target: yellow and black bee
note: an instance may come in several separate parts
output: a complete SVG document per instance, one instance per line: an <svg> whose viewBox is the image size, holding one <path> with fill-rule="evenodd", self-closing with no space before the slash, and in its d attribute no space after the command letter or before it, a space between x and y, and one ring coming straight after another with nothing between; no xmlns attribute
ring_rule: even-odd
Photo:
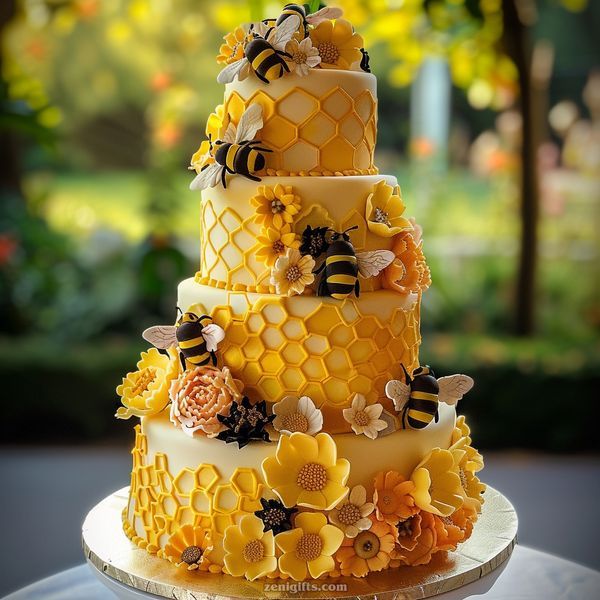
<svg viewBox="0 0 600 600"><path fill-rule="evenodd" d="M237 127L231 123L227 129L223 140L218 140L210 145L210 152L214 159L213 163L205 165L190 185L190 189L195 190L215 186L220 178L223 188L227 188L226 173L241 175L253 181L261 181L253 173L264 168L265 164L265 159L261 152L270 152L272 151L259 145L260 141L252 139L263 126L262 107L258 104L252 104L244 112Z"/></svg>
<svg viewBox="0 0 600 600"><path fill-rule="evenodd" d="M307 5L289 3L285 5L280 15L274 23L278 26L290 19L299 22L299 26L296 27L303 37L307 37L309 33L308 25L316 25L325 20L336 19L341 17L343 13L341 9L334 7L325 7L311 14L307 14Z"/></svg>
<svg viewBox="0 0 600 600"><path fill-rule="evenodd" d="M360 292L359 273L363 278L373 277L390 264L396 256L389 250L380 250L369 252L365 252L357 254L350 240L349 232L359 227L355 226L343 232L333 231L327 247L325 261L314 273L318 274L323 272L318 289L318 296L329 296L339 300L343 300L353 293L358 297Z"/></svg>
<svg viewBox="0 0 600 600"><path fill-rule="evenodd" d="M212 361L213 365L217 365L216 352L219 342L223 340L225 334L223 329L214 323L211 317L194 311L194 307L190 307L178 320L174 326L154 326L145 330L142 335L144 339L159 349L164 350L177 344L183 369L187 369L187 362L194 367L207 364Z"/></svg>
<svg viewBox="0 0 600 600"><path fill-rule="evenodd" d="M460 374L444 377L437 379L432 369L427 365L416 369L410 377L403 364L402 366L405 376L405 382L397 380L391 380L386 384L385 393L393 402L396 410L401 416L402 427L419 430L425 428L433 421L437 422L439 418L439 402L455 405L473 386L473 379L466 375Z"/></svg>

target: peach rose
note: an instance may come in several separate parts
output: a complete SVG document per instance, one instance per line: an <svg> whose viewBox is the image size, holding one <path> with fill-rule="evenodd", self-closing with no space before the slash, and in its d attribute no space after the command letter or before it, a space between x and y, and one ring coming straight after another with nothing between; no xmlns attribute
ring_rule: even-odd
<svg viewBox="0 0 600 600"><path fill-rule="evenodd" d="M241 398L242 383L233 378L227 366L221 369L206 365L187 370L171 383L169 394L172 402L170 420L192 438L196 431L201 431L209 437L214 437L225 428L218 420L217 415L228 415L232 402Z"/></svg>

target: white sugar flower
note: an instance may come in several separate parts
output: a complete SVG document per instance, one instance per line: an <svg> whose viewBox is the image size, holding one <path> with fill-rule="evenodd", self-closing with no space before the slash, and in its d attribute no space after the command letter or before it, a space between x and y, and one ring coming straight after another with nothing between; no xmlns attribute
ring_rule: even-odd
<svg viewBox="0 0 600 600"><path fill-rule="evenodd" d="M372 502L366 502L367 495L365 487L361 485L357 485L351 489L348 497L329 513L329 518L330 522L339 527L345 534L349 538L355 538L360 531L368 530L372 526L372 521L368 517L373 511L375 507Z"/></svg>
<svg viewBox="0 0 600 600"><path fill-rule="evenodd" d="M343 417L349 423L356 434L363 434L373 440L377 437L379 432L387 428L387 423L383 420L379 418L383 410L383 406L378 403L367 406L365 397L361 394L356 393L353 399L351 407L343 410Z"/></svg>
<svg viewBox="0 0 600 600"><path fill-rule="evenodd" d="M315 278L313 272L315 265L315 261L310 255L302 256L297 249L288 248L285 255L278 258L271 272L271 285L275 286L277 294L289 296L302 294L307 286L313 283Z"/></svg>
<svg viewBox="0 0 600 600"><path fill-rule="evenodd" d="M273 412L276 416L273 422L273 425L277 431L290 434L296 432L301 432L310 435L314 435L322 429L323 423L323 417L321 412L309 397L303 396L299 398L291 396L287 396L273 406Z"/></svg>
<svg viewBox="0 0 600 600"><path fill-rule="evenodd" d="M295 39L290 40L286 47L286 52L292 57L287 61L291 71L296 73L300 76L304 76L308 74L310 68L314 68L320 64L321 60L318 49L313 47L311 39L308 37L299 42Z"/></svg>

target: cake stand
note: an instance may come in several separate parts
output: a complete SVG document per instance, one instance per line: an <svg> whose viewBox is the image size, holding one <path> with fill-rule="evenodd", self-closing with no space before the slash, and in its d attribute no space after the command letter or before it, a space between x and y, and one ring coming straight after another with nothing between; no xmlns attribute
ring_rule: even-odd
<svg viewBox="0 0 600 600"><path fill-rule="evenodd" d="M151 555L135 546L122 531L121 515L128 498L128 487L110 495L94 507L86 517L82 530L82 544L87 561L103 583L121 598L130 600L153 597L176 598L180 600L226 600L256 598L279 598L338 599L408 600L432 597L474 582L495 570L508 559L516 543L518 519L513 506L501 493L491 487L487 488L481 515L474 528L471 538L459 546L456 552L436 554L428 565L395 569L374 573L363 579L341 578L302 582L264 579L252 582L224 575L177 569L169 562ZM316 591L311 588L316 583L322 588ZM335 590L324 586L335 585Z"/></svg>

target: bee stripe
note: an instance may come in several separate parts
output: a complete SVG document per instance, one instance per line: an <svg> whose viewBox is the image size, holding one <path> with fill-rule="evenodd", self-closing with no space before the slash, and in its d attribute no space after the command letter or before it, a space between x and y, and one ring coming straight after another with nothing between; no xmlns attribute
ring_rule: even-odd
<svg viewBox="0 0 600 600"><path fill-rule="evenodd" d="M249 149L250 150L248 154L247 162L247 166L248 170L250 173L254 172L256 164L256 162L258 154L256 151Z"/></svg>
<svg viewBox="0 0 600 600"><path fill-rule="evenodd" d="M438 402L431 401L427 400L416 400L411 397L410 402L410 409L414 409L420 411L434 414L437 410L438 406Z"/></svg>
<svg viewBox="0 0 600 600"><path fill-rule="evenodd" d="M180 349L188 349L193 348L200 345L205 341L203 337L199 336L201 337L197 337L187 340L179 341L178 345L179 345Z"/></svg>
<svg viewBox="0 0 600 600"><path fill-rule="evenodd" d="M343 300L347 298L349 296L350 292L346 292L348 293L330 293L331 297L337 300Z"/></svg>
<svg viewBox="0 0 600 600"><path fill-rule="evenodd" d="M412 398L420 400L428 400L432 401L437 402L438 398L438 394L423 392L425 391L412 390L410 396Z"/></svg>
<svg viewBox="0 0 600 600"><path fill-rule="evenodd" d="M416 429L422 429L429 425L430 421L426 422L414 419L409 415L408 415L406 420L405 427L405 429L407 424L409 428Z"/></svg>
<svg viewBox="0 0 600 600"><path fill-rule="evenodd" d="M191 357L186 357L186 358L190 363L195 364L203 364L203 363L208 361L210 357L210 353L206 352L200 355L195 355Z"/></svg>
<svg viewBox="0 0 600 600"><path fill-rule="evenodd" d="M350 274L345 274L342 273L338 274L332 274L327 277L327 284L339 284L353 286L356 280L356 277Z"/></svg>
<svg viewBox="0 0 600 600"><path fill-rule="evenodd" d="M326 260L326 264L328 265L340 262L349 262L355 264L358 262L356 256L348 255L335 255L333 256L329 256Z"/></svg>
<svg viewBox="0 0 600 600"><path fill-rule="evenodd" d="M266 61L269 57L274 55L273 50L269 47L261 51L252 61L251 65L254 70L258 70L262 63Z"/></svg>
<svg viewBox="0 0 600 600"><path fill-rule="evenodd" d="M268 69L264 75L267 80L272 81L278 78L282 75L281 69L282 69L281 65L278 63Z"/></svg>
<svg viewBox="0 0 600 600"><path fill-rule="evenodd" d="M237 154L240 148L240 145L231 145L227 152L226 159L226 165L229 170L234 171L234 165Z"/></svg>

